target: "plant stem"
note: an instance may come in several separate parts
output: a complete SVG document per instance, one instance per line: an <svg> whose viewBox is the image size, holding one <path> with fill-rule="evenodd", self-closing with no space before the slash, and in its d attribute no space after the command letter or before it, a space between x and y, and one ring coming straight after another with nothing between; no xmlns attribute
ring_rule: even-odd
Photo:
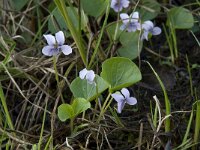
<svg viewBox="0 0 200 150"><path fill-rule="evenodd" d="M74 118L71 118L70 121L70 129L72 135L74 128Z"/></svg>
<svg viewBox="0 0 200 150"><path fill-rule="evenodd" d="M99 119L98 117L97 123L99 123L102 116L103 115L110 104L111 102L108 103L108 102L110 98L111 94L110 91L104 103L100 112ZM112 99L111 98L111 100L112 100Z"/></svg>
<svg viewBox="0 0 200 150"><path fill-rule="evenodd" d="M149 62L146 61L147 63L150 67L154 73L157 79L158 80L163 92L165 101L166 112L166 116L170 115L171 111L171 107L169 99L165 88L163 83L162 82L160 78ZM170 118L166 118L165 125L165 132L170 132Z"/></svg>
<svg viewBox="0 0 200 150"><path fill-rule="evenodd" d="M80 40L81 35L79 35L79 33L75 27L69 15L68 14L66 6L64 1L62 0L56 0L54 1L60 12L63 16L67 26L70 31L71 34L77 46L81 57L83 62L85 65L86 66L87 66L86 57L86 52L82 42L82 37Z"/></svg>
<svg viewBox="0 0 200 150"><path fill-rule="evenodd" d="M193 98L194 94L193 87L192 78L190 65L189 60L187 55L186 54L187 68L189 76L190 86L191 95Z"/></svg>
<svg viewBox="0 0 200 150"><path fill-rule="evenodd" d="M193 146L192 150L194 150L198 147L196 145L198 142L200 130L200 101L197 101L196 106L196 117L195 121L196 119L195 126L194 141L195 146Z"/></svg>

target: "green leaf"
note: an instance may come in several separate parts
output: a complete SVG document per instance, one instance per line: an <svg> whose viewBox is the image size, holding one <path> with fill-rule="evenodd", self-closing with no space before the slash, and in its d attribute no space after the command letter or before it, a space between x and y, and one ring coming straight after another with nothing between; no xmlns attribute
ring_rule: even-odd
<svg viewBox="0 0 200 150"><path fill-rule="evenodd" d="M19 11L26 5L29 0L12 0L11 3L14 9L18 11Z"/></svg>
<svg viewBox="0 0 200 150"><path fill-rule="evenodd" d="M72 107L74 111L75 115L75 116L83 112L84 110L85 112L88 108L92 107L91 106L90 102L83 98L76 98L78 99L74 99L73 102Z"/></svg>
<svg viewBox="0 0 200 150"><path fill-rule="evenodd" d="M110 39L113 41L114 41L115 30L117 25L117 23L111 23L107 26L106 30ZM123 24L122 23L119 23L118 25L116 38L117 40L123 31L119 29L121 28L119 27Z"/></svg>
<svg viewBox="0 0 200 150"><path fill-rule="evenodd" d="M55 33L59 31L60 30L64 30L62 31L68 30L68 29L65 22L64 18L60 13L57 7L51 12L50 17L48 21L48 29L52 32L50 33ZM79 26L78 17L78 10L77 8L73 8L67 7L67 12L69 15L71 19L73 24L78 31ZM81 27L82 29L87 26L88 19L83 12L81 13L82 21Z"/></svg>
<svg viewBox="0 0 200 150"><path fill-rule="evenodd" d="M60 120L64 122L65 121L68 119L71 119L75 117L84 111L91 107L91 106L90 102L85 99L81 98L76 98L78 99L74 99L72 105L66 104L61 104L58 108L58 116Z"/></svg>
<svg viewBox="0 0 200 150"><path fill-rule="evenodd" d="M142 47L142 41L141 41L139 36L139 32L124 32L120 37L120 43L123 45L117 50L120 56L128 58L132 60L136 58L137 58L141 51ZM139 48L138 46L139 44Z"/></svg>
<svg viewBox="0 0 200 150"><path fill-rule="evenodd" d="M127 87L141 80L141 73L139 69L130 59L121 57L112 57L114 58L107 59L107 60L103 62L102 67L101 77L105 80L110 84L110 91L112 92L116 90L118 90L122 88Z"/></svg>
<svg viewBox="0 0 200 150"><path fill-rule="evenodd" d="M155 18L160 12L161 8L160 9L160 5L157 1L153 0L143 0L139 1L141 2L141 8L138 10L140 14L140 16L142 20L142 21L151 20Z"/></svg>
<svg viewBox="0 0 200 150"><path fill-rule="evenodd" d="M68 119L70 119L74 117L75 115L74 111L71 105L67 104L61 104L58 108L58 116L60 120L64 122L65 121Z"/></svg>
<svg viewBox="0 0 200 150"><path fill-rule="evenodd" d="M170 10L168 13L168 17L167 24L169 25L170 22L172 26L176 29L188 29L193 27L194 23L194 19L192 13L188 10L184 8L180 7L176 7L171 9Z"/></svg>
<svg viewBox="0 0 200 150"><path fill-rule="evenodd" d="M136 58L137 58L141 51L141 47L139 51L138 52L138 48L137 44L133 45L135 44L129 44L131 45L122 46L118 49L117 50L119 54L119 56L125 57L131 59L132 60Z"/></svg>
<svg viewBox="0 0 200 150"><path fill-rule="evenodd" d="M108 4L109 1L107 0L81 0L81 4L85 13L89 15L94 17L98 17L104 13Z"/></svg>
<svg viewBox="0 0 200 150"><path fill-rule="evenodd" d="M90 101L96 98L96 96L97 96L108 88L108 84L100 77L97 74L95 78L95 79L97 83L98 93L97 95L96 86L93 84L91 84L87 83L87 80L83 80L78 77L74 80L73 81L70 86L70 88L75 98L85 98L85 99Z"/></svg>

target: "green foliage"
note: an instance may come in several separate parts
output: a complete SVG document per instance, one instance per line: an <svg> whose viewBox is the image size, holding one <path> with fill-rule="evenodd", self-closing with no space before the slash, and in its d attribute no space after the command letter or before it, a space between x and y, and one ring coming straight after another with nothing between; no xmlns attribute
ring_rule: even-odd
<svg viewBox="0 0 200 150"><path fill-rule="evenodd" d="M95 77L97 87L96 88L95 84L91 84L87 83L87 80L83 80L78 77L71 83L70 88L75 98L82 97L80 98L85 98L85 99L90 101L96 98L96 96L97 96L108 88L108 84L104 81L104 79L100 77L97 74ZM98 94L97 92L98 90Z"/></svg>
<svg viewBox="0 0 200 150"><path fill-rule="evenodd" d="M110 90L111 92L122 88L127 87L141 80L141 73L138 67L129 59L121 57L112 57L114 58L107 59L107 60L103 62L102 67L101 77L105 80L110 84Z"/></svg>
<svg viewBox="0 0 200 150"><path fill-rule="evenodd" d="M194 19L192 13L188 10L182 7L174 7L176 8L171 8L169 12L168 13L168 17L167 24L169 25L171 24L173 28L178 29L188 29L193 27L194 23Z"/></svg>
<svg viewBox="0 0 200 150"><path fill-rule="evenodd" d="M160 4L155 0L142 0L140 1L141 3L141 8L138 10L140 14L142 21L150 20L155 18L160 12L161 8L160 9Z"/></svg>
<svg viewBox="0 0 200 150"><path fill-rule="evenodd" d="M200 138L199 139L200 129L200 101L197 101L196 104L196 111L195 126L194 139L194 143L198 145L199 140ZM193 147L193 150L195 150L197 148L196 145Z"/></svg>
<svg viewBox="0 0 200 150"><path fill-rule="evenodd" d="M102 15L104 13L109 2L108 0L81 0L81 4L83 9L85 13L89 15L94 17L98 17Z"/></svg>
<svg viewBox="0 0 200 150"><path fill-rule="evenodd" d="M60 13L57 7L51 12L51 13L50 17L48 21L48 29L53 33L57 32L59 30L64 30L62 31L68 30L68 29L65 22L64 18ZM70 17L75 28L78 30L79 26L78 17L78 9L76 8L66 7L66 10ZM86 27L88 20L84 13L82 11L81 16L83 18L81 26L82 30L85 26Z"/></svg>
<svg viewBox="0 0 200 150"><path fill-rule="evenodd" d="M106 30L107 32L110 39L110 40L114 41L115 30L117 25L117 23L111 23L107 25L109 26L106 28ZM119 29L121 28L120 27L122 23L119 23L117 30L117 34L115 38L118 39L123 31Z"/></svg>
<svg viewBox="0 0 200 150"><path fill-rule="evenodd" d="M124 32L120 37L120 41L122 45L122 47L121 47L117 50L120 56L125 57L130 59L134 59L137 58L141 51L142 47L142 41L141 41L139 36L139 32Z"/></svg>
<svg viewBox="0 0 200 150"><path fill-rule="evenodd" d="M138 57L138 54L140 54L142 47L142 41L141 41L139 36L139 32L125 32L121 30L120 31L121 22L118 27L116 36L115 38L119 40L122 45L117 51L120 56L128 58L132 60ZM117 23L113 23L108 26L107 31L109 37L113 42L114 40L115 30L117 25Z"/></svg>
<svg viewBox="0 0 200 150"><path fill-rule="evenodd" d="M66 121L68 119L72 119L82 112L86 110L91 107L91 106L90 102L83 98L76 98L78 99L74 99L72 104L71 105L69 104L61 104L58 108L58 116L61 121Z"/></svg>
<svg viewBox="0 0 200 150"><path fill-rule="evenodd" d="M11 2L14 9L18 11L20 11L27 3L28 2L30 1L28 0L12 0Z"/></svg>

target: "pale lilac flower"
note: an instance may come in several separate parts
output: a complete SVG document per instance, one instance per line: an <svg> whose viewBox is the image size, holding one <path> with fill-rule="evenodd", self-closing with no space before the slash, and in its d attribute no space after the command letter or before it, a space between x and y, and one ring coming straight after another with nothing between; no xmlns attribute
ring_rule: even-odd
<svg viewBox="0 0 200 150"><path fill-rule="evenodd" d="M135 32L137 30L141 30L141 26L139 22L139 13L137 12L133 12L132 15L131 13L129 17L129 15L125 13L121 13L120 16L120 17L122 20L123 24L120 28L120 30L125 30L125 29L129 32Z"/></svg>
<svg viewBox="0 0 200 150"><path fill-rule="evenodd" d="M95 74L93 70L87 70L86 68L82 70L79 72L79 77L82 79L86 79L89 84L95 84L94 80L95 78Z"/></svg>
<svg viewBox="0 0 200 150"><path fill-rule="evenodd" d="M154 27L154 25L152 21L145 21L142 25L142 29L144 29L143 33L141 37L141 41L142 40L146 39L148 42L148 36L150 32L152 35L159 35L161 33L161 29L158 27Z"/></svg>
<svg viewBox="0 0 200 150"><path fill-rule="evenodd" d="M47 56L53 56L58 54L62 51L64 54L65 55L70 55L68 54L72 53L72 48L68 45L64 45L65 40L64 33L61 31L58 32L54 35L56 36L50 35L52 34L43 35L46 40L48 44L49 45L45 46L42 50L42 53Z"/></svg>
<svg viewBox="0 0 200 150"><path fill-rule="evenodd" d="M111 8L113 8L115 12L119 12L123 9L121 8L127 8L128 7L130 2L128 1L130 0L112 0L111 3Z"/></svg>
<svg viewBox="0 0 200 150"><path fill-rule="evenodd" d="M119 113L121 113L123 108L124 108L124 107L126 103L130 105L135 105L137 102L136 98L132 97L130 97L130 93L129 93L128 89L124 88L121 90L121 94L120 92L116 92L116 93L110 95L115 99L116 102L117 100L117 108L118 106L117 111Z"/></svg>

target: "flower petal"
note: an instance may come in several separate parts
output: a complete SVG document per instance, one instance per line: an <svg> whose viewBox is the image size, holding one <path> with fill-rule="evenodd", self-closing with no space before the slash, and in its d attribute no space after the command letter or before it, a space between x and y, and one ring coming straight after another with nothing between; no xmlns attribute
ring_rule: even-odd
<svg viewBox="0 0 200 150"><path fill-rule="evenodd" d="M137 103L137 99L133 97L130 97L126 99L126 102L130 105L135 105Z"/></svg>
<svg viewBox="0 0 200 150"><path fill-rule="evenodd" d="M117 0L112 0L111 2L111 6L109 7L114 8L115 4L116 6Z"/></svg>
<svg viewBox="0 0 200 150"><path fill-rule="evenodd" d="M95 74L93 70L89 70L86 75L86 80L88 80L90 82L94 82Z"/></svg>
<svg viewBox="0 0 200 150"><path fill-rule="evenodd" d="M122 0L122 2L121 2L123 7L126 8L128 7L130 2L127 0Z"/></svg>
<svg viewBox="0 0 200 150"><path fill-rule="evenodd" d="M126 102L124 101L120 101L122 102L118 102L117 105L118 106L117 111L119 113L121 113L123 108L124 108Z"/></svg>
<svg viewBox="0 0 200 150"><path fill-rule="evenodd" d="M125 98L129 98L130 97L130 93L127 88L123 88L121 91L121 92L124 96Z"/></svg>
<svg viewBox="0 0 200 150"><path fill-rule="evenodd" d="M146 39L148 42L148 36L149 32L148 31L144 31L141 37L141 41L142 40Z"/></svg>
<svg viewBox="0 0 200 150"><path fill-rule="evenodd" d="M110 95L116 100L114 101L120 102L124 101L124 97L121 93L117 92Z"/></svg>
<svg viewBox="0 0 200 150"><path fill-rule="evenodd" d="M66 45L62 45L61 47L60 45L61 51L65 54L63 55L68 55L72 53L72 48L70 46Z"/></svg>
<svg viewBox="0 0 200 150"><path fill-rule="evenodd" d="M125 13L121 13L120 15L120 19L121 18L123 23L125 24L129 23L130 19L129 21L129 15Z"/></svg>
<svg viewBox="0 0 200 150"><path fill-rule="evenodd" d="M57 43L59 46L63 45L65 41L64 33L61 31L60 31L56 33L55 36Z"/></svg>
<svg viewBox="0 0 200 150"><path fill-rule="evenodd" d="M159 35L161 33L161 29L158 27L154 27L152 33L152 35Z"/></svg>
<svg viewBox="0 0 200 150"><path fill-rule="evenodd" d="M138 12L134 12L130 14L131 20L131 22L138 22L139 20L139 13Z"/></svg>
<svg viewBox="0 0 200 150"><path fill-rule="evenodd" d="M151 30L154 26L152 21L146 21L142 24L142 28L147 31Z"/></svg>
<svg viewBox="0 0 200 150"><path fill-rule="evenodd" d="M126 24L122 24L120 27L120 31L121 29L122 31L126 29L127 27L127 25Z"/></svg>
<svg viewBox="0 0 200 150"><path fill-rule="evenodd" d="M57 55L59 52L59 50L54 48L53 46L45 46L44 48L43 46L42 52L44 55L49 56Z"/></svg>
<svg viewBox="0 0 200 150"><path fill-rule="evenodd" d="M82 79L84 79L88 71L85 67L84 69L79 72L79 77Z"/></svg>
<svg viewBox="0 0 200 150"><path fill-rule="evenodd" d="M53 35L47 34L49 35L43 35L45 39L46 39L49 46L54 46L56 44L55 37Z"/></svg>

